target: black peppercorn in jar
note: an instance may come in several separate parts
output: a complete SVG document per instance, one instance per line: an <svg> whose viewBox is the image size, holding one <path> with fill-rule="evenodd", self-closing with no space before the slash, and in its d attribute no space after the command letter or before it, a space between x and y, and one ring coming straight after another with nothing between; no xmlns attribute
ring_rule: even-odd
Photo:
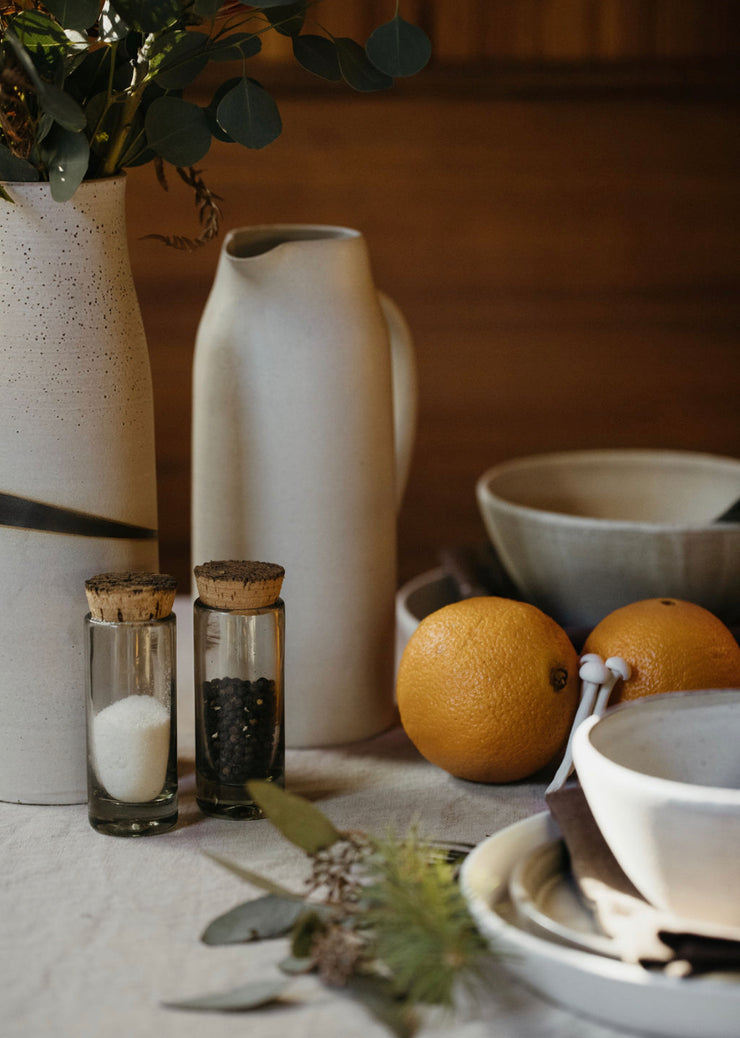
<svg viewBox="0 0 740 1038"><path fill-rule="evenodd" d="M239 819L261 817L261 812L248 793L246 783L256 778L284 785L284 605L279 596L285 569L273 563L230 561L209 562L194 568L199 597L194 604L195 709L196 733L196 798L201 810L210 815Z"/></svg>

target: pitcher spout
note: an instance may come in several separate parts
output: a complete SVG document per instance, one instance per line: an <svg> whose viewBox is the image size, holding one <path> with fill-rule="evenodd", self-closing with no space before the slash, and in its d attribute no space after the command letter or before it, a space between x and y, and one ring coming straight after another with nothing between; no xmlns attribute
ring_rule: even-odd
<svg viewBox="0 0 740 1038"><path fill-rule="evenodd" d="M232 260L247 260L263 256L285 245L309 242L350 240L361 238L361 232L351 228L330 225L288 224L275 224L249 227L233 230L226 235L224 242L224 253Z"/></svg>

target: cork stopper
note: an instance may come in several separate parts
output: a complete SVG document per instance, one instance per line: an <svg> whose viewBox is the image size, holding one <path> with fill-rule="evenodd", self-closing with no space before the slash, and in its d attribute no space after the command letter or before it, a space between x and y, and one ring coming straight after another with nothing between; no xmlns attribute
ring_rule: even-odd
<svg viewBox="0 0 740 1038"><path fill-rule="evenodd" d="M140 572L111 572L96 575L85 581L85 590L91 615L94 619L112 622L125 622L155 620L162 619L170 615L174 603L177 585L175 578L165 574Z"/></svg>
<svg viewBox="0 0 740 1038"><path fill-rule="evenodd" d="M252 561L229 560L225 561L211 561L195 567L194 572L199 596L202 602L209 607L224 610L237 610L261 608L272 605L279 596L284 575L284 568L278 564Z"/></svg>

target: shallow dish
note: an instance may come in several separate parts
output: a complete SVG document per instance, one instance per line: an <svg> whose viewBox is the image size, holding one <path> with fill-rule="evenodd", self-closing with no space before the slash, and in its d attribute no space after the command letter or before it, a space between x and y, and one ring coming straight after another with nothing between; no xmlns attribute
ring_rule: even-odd
<svg viewBox="0 0 740 1038"><path fill-rule="evenodd" d="M577 947L611 957L618 957L612 939L599 931L592 913L580 897L577 885L568 866L568 857L564 842L560 838L539 845L520 859L512 869L509 881L509 898L517 916L518 925L531 932L573 947Z"/></svg>
<svg viewBox="0 0 740 1038"><path fill-rule="evenodd" d="M510 974L551 1001L610 1026L658 1038L737 1038L740 1015L740 974L719 974L682 979L649 972L637 966L579 949L566 947L556 941L527 932L518 924L507 893L512 870L524 856L561 835L549 812L543 812L510 826L481 842L464 862L460 878L462 890L475 921L495 952L502 954L502 965Z"/></svg>

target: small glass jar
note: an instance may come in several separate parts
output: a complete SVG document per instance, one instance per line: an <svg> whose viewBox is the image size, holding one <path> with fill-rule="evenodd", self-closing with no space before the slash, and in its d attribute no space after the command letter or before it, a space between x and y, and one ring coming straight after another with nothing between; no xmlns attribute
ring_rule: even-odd
<svg viewBox="0 0 740 1038"><path fill-rule="evenodd" d="M98 831L113 836L143 836L166 832L174 827L178 819L176 705L176 618L171 611L176 589L174 578L159 574L131 573L108 573L91 578L85 583L90 611L85 619L88 785L88 813L91 826Z"/></svg>
<svg viewBox="0 0 740 1038"><path fill-rule="evenodd" d="M200 809L208 815L237 819L259 818L263 814L248 792L247 783L254 778L284 784L285 749L284 734L284 603L279 597L284 570L275 564L231 561L210 563L194 568L199 595L194 604L194 645L196 797Z"/></svg>

